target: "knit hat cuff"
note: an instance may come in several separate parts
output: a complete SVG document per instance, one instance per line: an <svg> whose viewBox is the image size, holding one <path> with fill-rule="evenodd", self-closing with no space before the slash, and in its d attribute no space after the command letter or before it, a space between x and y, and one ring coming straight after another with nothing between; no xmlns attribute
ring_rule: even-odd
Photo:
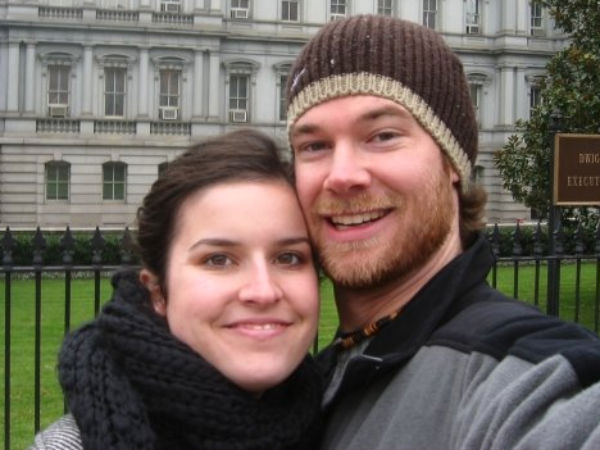
<svg viewBox="0 0 600 450"><path fill-rule="evenodd" d="M421 97L400 82L389 77L366 72L332 75L313 82L296 94L288 107L287 116L287 122L288 136L297 119L309 109L321 103L335 98L353 95L373 95L391 100L405 107L434 139L447 154L455 168L459 173L463 192L468 192L471 169L471 165L466 152L460 145L450 130Z"/></svg>

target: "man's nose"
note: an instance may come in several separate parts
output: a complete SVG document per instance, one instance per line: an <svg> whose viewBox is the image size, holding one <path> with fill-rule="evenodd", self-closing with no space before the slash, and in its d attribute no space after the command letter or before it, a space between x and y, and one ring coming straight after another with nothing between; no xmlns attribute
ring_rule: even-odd
<svg viewBox="0 0 600 450"><path fill-rule="evenodd" d="M345 142L339 142L334 148L332 160L329 172L324 182L324 188L338 194L349 194L355 191L366 188L371 183L371 176L365 165L364 156L359 155L359 151L351 143Z"/></svg>

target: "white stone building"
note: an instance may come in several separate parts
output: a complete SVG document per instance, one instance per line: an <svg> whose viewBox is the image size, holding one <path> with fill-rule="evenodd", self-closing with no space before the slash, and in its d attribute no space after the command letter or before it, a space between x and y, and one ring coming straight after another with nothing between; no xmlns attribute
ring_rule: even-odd
<svg viewBox="0 0 600 450"><path fill-rule="evenodd" d="M425 24L439 31L463 60L480 120L480 147L476 175L489 191L488 221L507 221L529 218L529 211L514 202L504 190L492 164L492 154L514 130L515 119L528 117L531 104L539 100L536 82L544 73L545 62L565 44L565 37L555 30L544 9L527 0L73 0L0 0L0 227L114 227L133 226L136 208L163 166L194 141L244 125L260 129L285 142L285 114L281 93L291 63L305 41L326 22L346 15L364 13L388 14Z"/></svg>

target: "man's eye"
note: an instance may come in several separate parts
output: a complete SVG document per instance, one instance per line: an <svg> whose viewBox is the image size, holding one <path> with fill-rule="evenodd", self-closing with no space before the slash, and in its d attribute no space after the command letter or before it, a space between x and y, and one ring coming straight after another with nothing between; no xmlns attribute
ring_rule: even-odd
<svg viewBox="0 0 600 450"><path fill-rule="evenodd" d="M378 142L383 142L388 141L395 138L399 136L399 134L395 132L381 132L374 136L373 141Z"/></svg>
<svg viewBox="0 0 600 450"><path fill-rule="evenodd" d="M297 265L302 264L303 260L301 256L294 252L285 252L280 254L276 258L276 263L283 265Z"/></svg>
<svg viewBox="0 0 600 450"><path fill-rule="evenodd" d="M300 146L300 151L307 152L315 152L320 151L326 148L326 143L322 141L318 141L314 142L311 142Z"/></svg>
<svg viewBox="0 0 600 450"><path fill-rule="evenodd" d="M205 264L209 266L228 266L233 264L233 261L227 255L223 254L213 254L204 259L204 264Z"/></svg>

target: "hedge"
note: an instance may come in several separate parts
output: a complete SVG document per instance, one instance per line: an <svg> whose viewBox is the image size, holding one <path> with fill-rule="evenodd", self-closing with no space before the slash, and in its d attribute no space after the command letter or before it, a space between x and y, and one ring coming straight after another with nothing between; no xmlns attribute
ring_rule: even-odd
<svg viewBox="0 0 600 450"><path fill-rule="evenodd" d="M106 231L101 233L102 243L99 247L101 251L99 252L100 260L93 261L94 239L98 239L94 232L71 232L72 242L71 251L66 255L64 243L65 232L53 231L42 231L42 236L45 241L45 245L41 254L43 265L62 265L69 261L64 258L70 256L72 265L90 265L94 264L117 265L124 263L137 264L139 260L133 251L130 242L124 239L125 231ZM10 231L15 244L12 250L12 266L28 266L34 264L34 241L36 237L36 231L22 231L16 232ZM0 254L5 265L6 263L4 247L7 243L0 241ZM130 238L134 238L134 234L130 232ZM3 241L6 236L6 232L2 236Z"/></svg>
<svg viewBox="0 0 600 450"><path fill-rule="evenodd" d="M546 226L537 225L531 226L487 226L486 235L499 257L543 255L548 254L548 232ZM597 225L594 229L573 226L561 230L562 254L600 254L600 229ZM122 263L138 264L139 260L128 241L124 241L125 231L106 231L101 234L103 242L100 262L104 265L118 265ZM26 266L33 265L34 258L33 251L34 247L35 231L10 232L15 243L12 253L12 265ZM99 261L93 261L93 248L94 232L84 232L78 231L72 233L73 243L71 256L73 265L90 265ZM42 253L42 261L44 265L63 265L65 254L62 241L66 233L55 231L46 231L42 233L45 240L45 247ZM5 232L0 242L0 255L4 264ZM135 237L134 232L129 232L132 239Z"/></svg>

